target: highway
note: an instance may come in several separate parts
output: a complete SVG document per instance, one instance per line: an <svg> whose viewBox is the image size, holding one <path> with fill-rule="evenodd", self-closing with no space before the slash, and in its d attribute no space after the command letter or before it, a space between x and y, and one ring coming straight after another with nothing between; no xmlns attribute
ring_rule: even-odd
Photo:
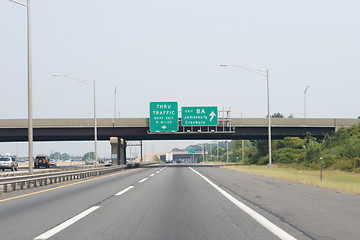
<svg viewBox="0 0 360 240"><path fill-rule="evenodd" d="M129 169L108 175L4 194L0 196L0 239L150 239L267 239L360 239L360 196L302 185L274 179L213 167L181 166L174 164L149 168Z"/></svg>

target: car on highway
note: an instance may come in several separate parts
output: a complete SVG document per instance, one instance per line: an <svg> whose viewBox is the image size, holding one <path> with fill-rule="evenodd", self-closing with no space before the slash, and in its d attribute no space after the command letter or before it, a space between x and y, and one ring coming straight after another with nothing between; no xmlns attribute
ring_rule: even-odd
<svg viewBox="0 0 360 240"><path fill-rule="evenodd" d="M55 159L50 159L50 166L56 167L57 165L57 163Z"/></svg>
<svg viewBox="0 0 360 240"><path fill-rule="evenodd" d="M85 165L95 165L95 160L92 160L90 159L85 161Z"/></svg>
<svg viewBox="0 0 360 240"><path fill-rule="evenodd" d="M17 171L18 169L18 164L17 160L14 159L16 158L9 156L5 156L7 157L1 157L0 160L0 169L3 171L5 171L5 169L11 169L11 171Z"/></svg>
<svg viewBox="0 0 360 240"><path fill-rule="evenodd" d="M104 165L107 166L111 166L112 164L112 160L108 159L110 160L105 160Z"/></svg>
<svg viewBox="0 0 360 240"><path fill-rule="evenodd" d="M47 156L39 155L40 156L36 156L34 163L34 168L38 168L42 167L49 168L50 166L50 161L48 157Z"/></svg>

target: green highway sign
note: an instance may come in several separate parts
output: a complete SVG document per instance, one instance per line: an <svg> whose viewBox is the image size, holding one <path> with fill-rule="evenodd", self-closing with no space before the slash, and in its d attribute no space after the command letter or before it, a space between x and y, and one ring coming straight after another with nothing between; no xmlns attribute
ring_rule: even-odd
<svg viewBox="0 0 360 240"><path fill-rule="evenodd" d="M195 149L188 149L188 154L195 154Z"/></svg>
<svg viewBox="0 0 360 240"><path fill-rule="evenodd" d="M212 106L210 107L182 107L181 114L182 112L182 126L217 126L218 124L218 111L217 107Z"/></svg>
<svg viewBox="0 0 360 240"><path fill-rule="evenodd" d="M165 132L178 131L178 103L176 102L150 102L150 131L153 132Z"/></svg>

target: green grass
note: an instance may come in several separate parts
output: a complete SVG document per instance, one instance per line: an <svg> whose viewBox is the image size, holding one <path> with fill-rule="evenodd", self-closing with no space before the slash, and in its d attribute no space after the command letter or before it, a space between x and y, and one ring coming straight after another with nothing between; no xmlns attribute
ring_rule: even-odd
<svg viewBox="0 0 360 240"><path fill-rule="evenodd" d="M351 173L334 170L324 170L322 174L322 182L320 179L320 171L310 170L299 170L292 168L281 167L274 165L270 169L266 166L251 165L249 166L240 165L238 166L223 166L224 168L232 170L250 173L290 181L308 185L341 191L356 194L360 194L360 173Z"/></svg>

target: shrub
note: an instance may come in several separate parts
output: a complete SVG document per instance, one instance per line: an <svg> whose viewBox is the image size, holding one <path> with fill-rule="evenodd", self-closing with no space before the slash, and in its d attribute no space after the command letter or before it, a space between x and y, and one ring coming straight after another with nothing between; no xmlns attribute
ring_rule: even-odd
<svg viewBox="0 0 360 240"><path fill-rule="evenodd" d="M336 162L335 162L333 166L331 166L335 169L341 170L344 171L352 171L354 168L354 166L351 160L341 160Z"/></svg>
<svg viewBox="0 0 360 240"><path fill-rule="evenodd" d="M273 161L277 163L287 164L300 162L299 161L299 154L297 150L292 148L283 148L274 152L273 157Z"/></svg>
<svg viewBox="0 0 360 240"><path fill-rule="evenodd" d="M306 151L304 159L305 164L309 165L311 162L318 161L320 157L321 149L320 151L320 146L319 142L316 141L316 139L311 138L307 140L306 147Z"/></svg>
<svg viewBox="0 0 360 240"><path fill-rule="evenodd" d="M287 148L302 149L303 149L305 144L306 140L296 137L287 137L282 141L283 143L283 147Z"/></svg>
<svg viewBox="0 0 360 240"><path fill-rule="evenodd" d="M267 165L269 162L269 156L267 155L268 156L261 157L258 162L257 164L260 165Z"/></svg>
<svg viewBox="0 0 360 240"><path fill-rule="evenodd" d="M320 163L318 162L311 162L308 167L315 170L319 170L320 168Z"/></svg>
<svg viewBox="0 0 360 240"><path fill-rule="evenodd" d="M355 141L351 139L347 144L345 144L343 149L344 149L343 155L348 158L354 158L360 156L360 141Z"/></svg>
<svg viewBox="0 0 360 240"><path fill-rule="evenodd" d="M329 168L333 166L333 164L337 162L339 160L336 157L336 155L330 154L326 154L324 155L323 156L323 168Z"/></svg>

